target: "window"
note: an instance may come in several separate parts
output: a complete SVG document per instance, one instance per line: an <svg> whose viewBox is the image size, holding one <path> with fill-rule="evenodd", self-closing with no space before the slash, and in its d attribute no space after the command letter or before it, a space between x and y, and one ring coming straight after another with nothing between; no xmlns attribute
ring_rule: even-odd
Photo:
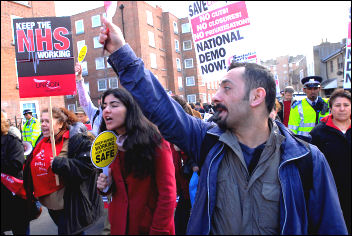
<svg viewBox="0 0 352 236"><path fill-rule="evenodd" d="M208 94L208 100L210 104L212 99L211 97L211 94Z"/></svg>
<svg viewBox="0 0 352 236"><path fill-rule="evenodd" d="M185 68L193 68L193 58L189 58L191 59L185 59L184 64L185 62Z"/></svg>
<svg viewBox="0 0 352 236"><path fill-rule="evenodd" d="M291 63L289 63L289 67L292 68L293 64Z"/></svg>
<svg viewBox="0 0 352 236"><path fill-rule="evenodd" d="M211 83L211 89L214 89L214 81L209 82Z"/></svg>
<svg viewBox="0 0 352 236"><path fill-rule="evenodd" d="M156 54L154 53L150 53L151 67L152 68L157 69Z"/></svg>
<svg viewBox="0 0 352 236"><path fill-rule="evenodd" d="M284 74L287 74L287 71L285 69Z"/></svg>
<svg viewBox="0 0 352 236"><path fill-rule="evenodd" d="M201 78L201 86L205 86L205 79L203 78ZM198 76L198 78L199 78L199 77Z"/></svg>
<svg viewBox="0 0 352 236"><path fill-rule="evenodd" d="M150 46L155 47L155 44L154 33L150 31L148 31L149 45Z"/></svg>
<svg viewBox="0 0 352 236"><path fill-rule="evenodd" d="M91 17L92 21L92 28L96 27L101 26L100 15L96 15Z"/></svg>
<svg viewBox="0 0 352 236"><path fill-rule="evenodd" d="M68 104L68 107L67 108L69 111L76 112L75 104Z"/></svg>
<svg viewBox="0 0 352 236"><path fill-rule="evenodd" d="M284 64L283 67L286 68L287 66L287 64Z"/></svg>
<svg viewBox="0 0 352 236"><path fill-rule="evenodd" d="M196 103L196 95L194 94L190 94L192 95L187 95L187 102L190 103Z"/></svg>
<svg viewBox="0 0 352 236"><path fill-rule="evenodd" d="M192 44L191 40L187 40L189 41L183 41L183 50L185 51L193 49L192 48Z"/></svg>
<svg viewBox="0 0 352 236"><path fill-rule="evenodd" d="M84 76L88 75L87 61L85 61L81 63L82 69L82 76Z"/></svg>
<svg viewBox="0 0 352 236"><path fill-rule="evenodd" d="M180 89L184 88L183 87L182 77L178 77L178 88Z"/></svg>
<svg viewBox="0 0 352 236"><path fill-rule="evenodd" d="M107 68L111 68L111 66L108 62L108 57L106 57L106 66Z"/></svg>
<svg viewBox="0 0 352 236"><path fill-rule="evenodd" d="M99 36L95 36L97 37L93 37L93 40L94 48L100 48L104 46L99 42Z"/></svg>
<svg viewBox="0 0 352 236"><path fill-rule="evenodd" d="M76 33L76 34L80 34L84 33L84 28L83 19L81 20L75 21Z"/></svg>
<svg viewBox="0 0 352 236"><path fill-rule="evenodd" d="M81 41L77 41L77 48L78 54L82 48L85 44L85 40L79 40Z"/></svg>
<svg viewBox="0 0 352 236"><path fill-rule="evenodd" d="M21 113L22 115L23 113L23 111L27 109L30 109L32 112L33 117L37 118L37 120L40 116L39 111L38 101L20 101ZM26 120L23 115L24 123Z"/></svg>
<svg viewBox="0 0 352 236"><path fill-rule="evenodd" d="M186 86L195 86L195 81L194 76L189 76L191 77L186 77Z"/></svg>
<svg viewBox="0 0 352 236"><path fill-rule="evenodd" d="M29 2L31 1L12 1L14 2L25 6L30 7L30 6Z"/></svg>
<svg viewBox="0 0 352 236"><path fill-rule="evenodd" d="M207 85L207 89L210 89L210 82L208 80Z"/></svg>
<svg viewBox="0 0 352 236"><path fill-rule="evenodd" d="M173 26L175 35L176 34L178 34L178 29L177 22L173 21Z"/></svg>
<svg viewBox="0 0 352 236"><path fill-rule="evenodd" d="M88 94L90 95L89 82L85 82L84 85L84 87Z"/></svg>
<svg viewBox="0 0 352 236"><path fill-rule="evenodd" d="M175 48L176 52L179 52L179 41L175 39Z"/></svg>
<svg viewBox="0 0 352 236"><path fill-rule="evenodd" d="M98 85L98 91L102 91L107 90L107 83L106 79L101 79L97 81Z"/></svg>
<svg viewBox="0 0 352 236"><path fill-rule="evenodd" d="M199 97L203 98L201 100L204 102L202 103L206 103L207 102L206 95L205 93L201 93L200 92Z"/></svg>
<svg viewBox="0 0 352 236"><path fill-rule="evenodd" d="M96 66L96 70L103 69L105 68L104 58L102 57L97 58L95 60Z"/></svg>
<svg viewBox="0 0 352 236"><path fill-rule="evenodd" d="M176 58L176 63L177 71L181 71L181 62L179 58Z"/></svg>
<svg viewBox="0 0 352 236"><path fill-rule="evenodd" d="M147 10L146 12L147 14L147 24L151 25L152 27L153 25L153 17L152 12L151 12Z"/></svg>
<svg viewBox="0 0 352 236"><path fill-rule="evenodd" d="M11 23L12 34L12 38L13 44L15 43L14 39L14 35L13 22L14 19L19 19L23 17L19 17L14 15L10 15Z"/></svg>
<svg viewBox="0 0 352 236"><path fill-rule="evenodd" d="M303 79L304 75L303 69L301 69L300 72L300 80Z"/></svg>
<svg viewBox="0 0 352 236"><path fill-rule="evenodd" d="M117 78L109 78L109 86L111 89L118 88L118 82Z"/></svg>
<svg viewBox="0 0 352 236"><path fill-rule="evenodd" d="M66 98L69 99L76 97L73 95L66 95Z"/></svg>
<svg viewBox="0 0 352 236"><path fill-rule="evenodd" d="M333 72L333 61L330 61L330 72Z"/></svg>
<svg viewBox="0 0 352 236"><path fill-rule="evenodd" d="M191 31L190 26L190 24L189 23L185 23L181 25L182 29L182 33L189 33Z"/></svg>
<svg viewBox="0 0 352 236"><path fill-rule="evenodd" d="M343 60L342 56L340 56L337 58L338 68L339 69L343 69L344 65L343 64Z"/></svg>

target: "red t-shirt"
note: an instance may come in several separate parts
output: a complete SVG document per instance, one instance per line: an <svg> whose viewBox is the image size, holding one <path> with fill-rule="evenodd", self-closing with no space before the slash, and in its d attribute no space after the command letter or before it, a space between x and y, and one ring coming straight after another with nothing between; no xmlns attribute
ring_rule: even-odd
<svg viewBox="0 0 352 236"><path fill-rule="evenodd" d="M284 111L283 118L284 118L283 123L287 128L288 126L289 119L291 107L291 102L290 100L288 101L282 101L284 102L283 107L284 105L284 109L283 113Z"/></svg>
<svg viewBox="0 0 352 236"><path fill-rule="evenodd" d="M64 187L61 181L58 187L56 184L55 175L51 168L50 163L53 157L52 149L51 145L50 138L43 138L36 146L33 152L33 159L30 166L31 170L32 177L34 189L34 196L39 197L53 193ZM69 138L69 131L66 131L63 135L63 137L60 142L55 142L56 152L56 156L60 153L62 149L64 140Z"/></svg>

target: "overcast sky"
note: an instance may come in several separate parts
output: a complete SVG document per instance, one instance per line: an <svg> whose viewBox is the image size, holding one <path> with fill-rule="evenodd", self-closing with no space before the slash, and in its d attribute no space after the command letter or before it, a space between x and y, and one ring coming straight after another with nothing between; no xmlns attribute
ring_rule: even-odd
<svg viewBox="0 0 352 236"><path fill-rule="evenodd" d="M304 1L294 2L286 1L282 2L276 1L271 2L265 1L250 1L246 3L248 13L251 23L251 27L255 36L255 42L257 50L257 55L262 59L269 59L286 55L295 56L299 54L307 55L312 54L314 45L319 45L322 40L334 43L338 42L347 37L348 24L351 4L350 1ZM99 7L103 5L103 1L55 1L56 16L68 16ZM181 1L156 1L152 2L146 1L154 6L159 5L164 11L168 11L180 18L187 17L189 2Z"/></svg>

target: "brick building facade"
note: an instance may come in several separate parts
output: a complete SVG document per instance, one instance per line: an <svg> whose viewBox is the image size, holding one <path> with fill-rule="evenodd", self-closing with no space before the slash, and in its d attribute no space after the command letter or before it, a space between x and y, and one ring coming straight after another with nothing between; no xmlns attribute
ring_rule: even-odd
<svg viewBox="0 0 352 236"><path fill-rule="evenodd" d="M40 1L1 1L1 109L4 109L8 114L8 119L10 119L11 123L15 123L20 128L21 121L23 117L22 113L24 109L32 109L34 116L39 117L41 110L48 107L49 98L43 97L23 98L19 99L18 81L16 65L15 48L13 37L12 20L18 18L41 17L51 17L55 16L55 8L54 1L48 1L44 4ZM56 96L52 98L52 103L58 106L64 106L64 96Z"/></svg>
<svg viewBox="0 0 352 236"><path fill-rule="evenodd" d="M120 27L123 32L126 41L135 52L138 57L142 58L147 69L151 70L165 89L167 91L181 96L190 102L205 102L215 94L215 86L211 86L207 89L200 76L197 66L196 56L193 44L192 36L188 22L188 18L184 18L180 19L168 12L163 12L159 6L154 7L145 2L139 1L119 1L116 12L113 18L113 22ZM74 15L71 18L74 46L74 55L78 55L78 51L83 45L87 45L88 51L85 61L82 64L84 71L83 75L92 100L95 105L98 105L98 99L105 90L111 88L115 88L119 86L117 76L107 62L107 52L102 59L102 47L97 41L99 30L102 25L100 18L104 14L104 7L101 7ZM66 96L65 101L66 106L71 110L75 110L79 104L77 96ZM210 96L206 97L209 92Z"/></svg>

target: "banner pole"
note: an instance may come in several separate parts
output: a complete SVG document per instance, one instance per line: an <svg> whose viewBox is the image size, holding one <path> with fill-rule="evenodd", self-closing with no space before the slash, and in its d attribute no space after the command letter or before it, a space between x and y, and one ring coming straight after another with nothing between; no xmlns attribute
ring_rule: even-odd
<svg viewBox="0 0 352 236"><path fill-rule="evenodd" d="M54 135L53 124L52 108L51 97L50 95L49 97L49 112L50 120L49 118L50 124L50 137L52 149L53 156L52 159L56 156L56 151ZM59 184L59 179L57 174L55 174L56 185L58 186Z"/></svg>

